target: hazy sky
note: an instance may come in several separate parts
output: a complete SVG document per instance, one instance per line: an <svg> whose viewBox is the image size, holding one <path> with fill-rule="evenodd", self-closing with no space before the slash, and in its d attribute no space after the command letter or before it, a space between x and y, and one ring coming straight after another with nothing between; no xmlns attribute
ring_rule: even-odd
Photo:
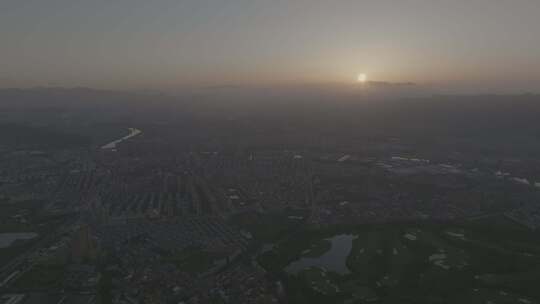
<svg viewBox="0 0 540 304"><path fill-rule="evenodd" d="M0 87L57 86L83 86L103 88L170 88L189 85L256 84L323 82L353 82L359 72L367 73L370 80L432 84L458 89L475 88L483 90L540 91L540 0L370 0L79 0L0 0Z"/></svg>

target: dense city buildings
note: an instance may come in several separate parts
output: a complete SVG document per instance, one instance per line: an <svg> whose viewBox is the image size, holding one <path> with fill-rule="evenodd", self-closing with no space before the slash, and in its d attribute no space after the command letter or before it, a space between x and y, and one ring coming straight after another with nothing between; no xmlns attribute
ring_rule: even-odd
<svg viewBox="0 0 540 304"><path fill-rule="evenodd" d="M95 115L78 124L55 119L47 137L67 136L55 124L70 124L73 134L87 134L89 140L67 145L39 144L30 136L27 142L0 142L0 303L20 304L49 303L381 303L457 303L464 299L476 299L483 303L537 303L540 298L530 286L537 280L540 250L536 244L540 222L540 161L529 153L478 153L456 140L451 151L436 144L426 144L409 135L346 135L338 125L336 134L325 126L284 126L276 122L276 128L285 128L290 132L277 132L263 121L257 123L245 118L219 120L215 118L178 122L175 116L161 122L138 118L139 124L99 125L95 120L111 119ZM452 292L452 302L443 301ZM320 133L308 131L319 127Z"/></svg>

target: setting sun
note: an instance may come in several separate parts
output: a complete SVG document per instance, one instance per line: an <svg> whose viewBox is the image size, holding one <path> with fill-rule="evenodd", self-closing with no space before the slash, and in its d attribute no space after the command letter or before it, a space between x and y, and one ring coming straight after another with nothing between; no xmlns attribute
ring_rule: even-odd
<svg viewBox="0 0 540 304"><path fill-rule="evenodd" d="M367 80L367 75L363 73L359 74L358 73L357 80L360 83L365 83Z"/></svg>

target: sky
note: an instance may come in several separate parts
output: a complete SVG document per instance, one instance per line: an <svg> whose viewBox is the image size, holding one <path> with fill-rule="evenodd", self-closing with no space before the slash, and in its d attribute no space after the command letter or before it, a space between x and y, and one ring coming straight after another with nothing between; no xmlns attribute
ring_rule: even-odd
<svg viewBox="0 0 540 304"><path fill-rule="evenodd" d="M359 73L366 73L369 80L396 82L411 82L457 90L470 90L502 92L540 92L540 0L534 0L314 0L0 0L0 87L26 87L45 86L88 87L114 89L167 89L189 86L232 85L263 85L309 83L354 83Z"/></svg>

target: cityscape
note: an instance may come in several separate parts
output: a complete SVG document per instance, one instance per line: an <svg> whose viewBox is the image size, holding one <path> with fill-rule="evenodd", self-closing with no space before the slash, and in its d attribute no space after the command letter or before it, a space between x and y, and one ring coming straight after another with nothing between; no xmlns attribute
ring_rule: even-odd
<svg viewBox="0 0 540 304"><path fill-rule="evenodd" d="M33 135L33 125L22 126L26 117L17 117L18 110L5 107L5 119L18 119L18 123L5 123L25 142L13 141L1 147L2 250L1 290L4 303L272 303L321 302L368 303L386 301L422 301L426 288L430 288L428 302L443 301L447 293L459 290L455 299L502 299L510 303L536 303L535 289L536 273L520 272L538 262L540 251L536 243L540 217L540 162L534 157L519 157L520 152L463 153L472 146L455 144L453 151L412 143L410 136L353 137L310 138L309 133L284 132L282 137L263 124L253 131L237 127L249 122L224 120L221 127L194 130L211 118L177 124L175 118L157 123L142 119L139 125L87 127L91 120L113 119L95 114L75 122L61 113L52 112L41 118L54 121L44 134ZM71 130L70 136L95 132L91 141L70 138L67 145L40 141L69 136L60 129ZM516 262L493 274L489 269L511 255ZM25 114L40 110L44 106L28 104ZM536 102L537 96L515 97L525 103ZM428 287L444 283L452 285L448 289ZM69 100L74 92L56 92ZM67 116L76 115L80 109L75 109ZM17 98L29 93L20 91Z"/></svg>
<svg viewBox="0 0 540 304"><path fill-rule="evenodd" d="M540 304L540 0L370 1L352 0L194 0L40 1L1 0L0 9L0 304Z"/></svg>

